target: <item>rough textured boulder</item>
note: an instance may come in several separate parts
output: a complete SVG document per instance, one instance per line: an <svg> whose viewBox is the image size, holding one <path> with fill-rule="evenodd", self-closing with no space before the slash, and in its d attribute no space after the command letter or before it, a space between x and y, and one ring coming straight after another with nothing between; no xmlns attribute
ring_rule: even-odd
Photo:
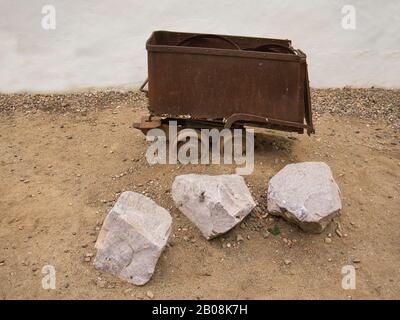
<svg viewBox="0 0 400 320"><path fill-rule="evenodd" d="M247 187L243 177L236 175L224 175L214 176L191 174L176 177L172 186L172 196L177 206L200 230L207 239L213 238L230 230L244 218L256 205Z"/></svg>
<svg viewBox="0 0 400 320"><path fill-rule="evenodd" d="M170 232L172 219L168 211L156 204L153 200L138 193L132 192L123 192L113 207L108 214L104 222L96 243L97 253L94 264L97 269L109 272L136 285L142 285L149 281L154 271L158 259L167 242Z"/></svg>
<svg viewBox="0 0 400 320"><path fill-rule="evenodd" d="M302 162L304 163L291 164L287 165L270 180L268 190L268 211L272 214L279 215L290 221L295 223L305 231L310 232L318 233L322 232L327 225L342 207L340 196L340 191L332 176L331 170L328 165L322 162Z"/></svg>

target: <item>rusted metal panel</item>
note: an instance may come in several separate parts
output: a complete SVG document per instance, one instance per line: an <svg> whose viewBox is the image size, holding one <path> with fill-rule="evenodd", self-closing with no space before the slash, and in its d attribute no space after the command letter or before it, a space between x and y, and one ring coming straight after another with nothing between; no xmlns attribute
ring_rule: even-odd
<svg viewBox="0 0 400 320"><path fill-rule="evenodd" d="M306 55L302 51L293 49L289 40L228 36L156 31L151 36L147 42L148 62L149 109L153 115L173 117L189 116L191 119L223 121L232 124L236 122L255 124L267 127L271 125L283 126L300 133L305 127L309 132L313 132L306 59Z"/></svg>

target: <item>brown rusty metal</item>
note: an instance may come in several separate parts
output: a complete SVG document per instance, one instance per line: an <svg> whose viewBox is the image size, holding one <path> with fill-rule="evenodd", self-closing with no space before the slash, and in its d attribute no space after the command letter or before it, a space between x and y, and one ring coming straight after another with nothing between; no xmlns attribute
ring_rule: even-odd
<svg viewBox="0 0 400 320"><path fill-rule="evenodd" d="M265 127L282 128L287 131L303 132L305 128L309 134L314 132L311 107L306 59L306 55L300 50L293 48L290 40L187 33L160 31L155 31L146 43L148 54L148 87L149 109L152 114L166 118L180 118L187 115L193 121L210 121L216 124L233 125L237 123L241 125L253 125ZM144 92L146 81L140 89Z"/></svg>
<svg viewBox="0 0 400 320"><path fill-rule="evenodd" d="M146 79L140 87L140 91L145 93L146 95L147 97L148 95L148 90L144 89L146 85L148 82L148 78L146 78Z"/></svg>
<svg viewBox="0 0 400 320"><path fill-rule="evenodd" d="M193 42L193 40L214 39L218 39L228 43L228 44L232 45L234 49L236 49L241 50L241 49L236 43L229 39L225 37L220 35L206 34L195 34L197 35L192 35L180 41L175 45L180 46L181 46L188 43L189 42Z"/></svg>
<svg viewBox="0 0 400 320"><path fill-rule="evenodd" d="M234 123L242 122L245 123L250 123L271 124L285 126L290 127L301 128L305 128L309 127L305 124L288 121L281 120L261 117L250 114L241 113L237 113L232 115L227 119L225 123L224 128L231 128Z"/></svg>

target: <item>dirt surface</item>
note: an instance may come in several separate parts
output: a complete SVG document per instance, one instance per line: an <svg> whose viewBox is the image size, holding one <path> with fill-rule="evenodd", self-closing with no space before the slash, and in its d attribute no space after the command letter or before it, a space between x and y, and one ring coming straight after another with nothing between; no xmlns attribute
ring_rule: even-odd
<svg viewBox="0 0 400 320"><path fill-rule="evenodd" d="M345 89L341 90L314 90L313 97L317 133L312 136L257 130L254 173L245 178L259 206L238 226L222 237L209 241L202 238L199 232L174 206L169 192L174 176L185 173L233 173L235 166L195 165L148 165L144 155L147 145L142 133L131 128L131 123L139 120L146 112L146 100L138 94L99 93L67 96L0 96L0 298L5 299L148 299L148 290L158 299L332 299L400 299L400 186L399 91ZM120 193L125 190L142 192L170 211L173 218L173 228L168 246L161 256L151 281L143 287L137 287L95 269L89 259L95 253L94 244L105 216ZM324 161L330 166L342 193L343 210L321 235L307 234L282 219L269 216L265 210L268 180L289 162ZM343 290L341 269L346 265L354 265L357 271L356 290ZM56 290L42 289L42 268L51 264L56 270ZM272 228L280 234L266 232Z"/></svg>

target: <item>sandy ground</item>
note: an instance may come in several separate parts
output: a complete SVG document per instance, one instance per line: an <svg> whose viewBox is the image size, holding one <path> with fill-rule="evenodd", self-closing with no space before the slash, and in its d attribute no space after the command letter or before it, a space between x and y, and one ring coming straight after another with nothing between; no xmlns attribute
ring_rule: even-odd
<svg viewBox="0 0 400 320"><path fill-rule="evenodd" d="M366 119L350 114L321 113L315 120L317 133L311 136L261 130L256 133L255 172L245 179L260 206L238 226L222 237L209 241L202 238L199 232L174 206L170 193L170 187L175 175L194 172L214 174L234 172L234 166L177 166L167 165L149 166L144 157L147 144L142 133L129 126L147 112L142 101L130 100L116 104L104 103L103 107L63 111L46 108L46 102L40 109L20 108L0 113L0 298L5 299L148 299L147 292L151 291L156 299L351 299L400 299L400 287L400 147L398 130L383 119ZM120 192L125 190L143 192L170 211L173 217L173 228L168 246L161 256L151 281L143 287L137 287L95 269L85 257L95 254L94 244L105 216ZM264 209L268 180L288 163L300 161L323 161L329 164L342 193L343 209L340 216L320 235L307 234L281 219L268 216ZM341 268L346 265L354 265L357 271L356 290L343 290ZM54 265L56 272L56 290L42 289L42 268L46 265ZM281 231L277 236L265 231L274 226ZM335 233L338 223L342 231L342 237ZM245 241L236 241L239 234ZM329 236L333 243L324 242Z"/></svg>

